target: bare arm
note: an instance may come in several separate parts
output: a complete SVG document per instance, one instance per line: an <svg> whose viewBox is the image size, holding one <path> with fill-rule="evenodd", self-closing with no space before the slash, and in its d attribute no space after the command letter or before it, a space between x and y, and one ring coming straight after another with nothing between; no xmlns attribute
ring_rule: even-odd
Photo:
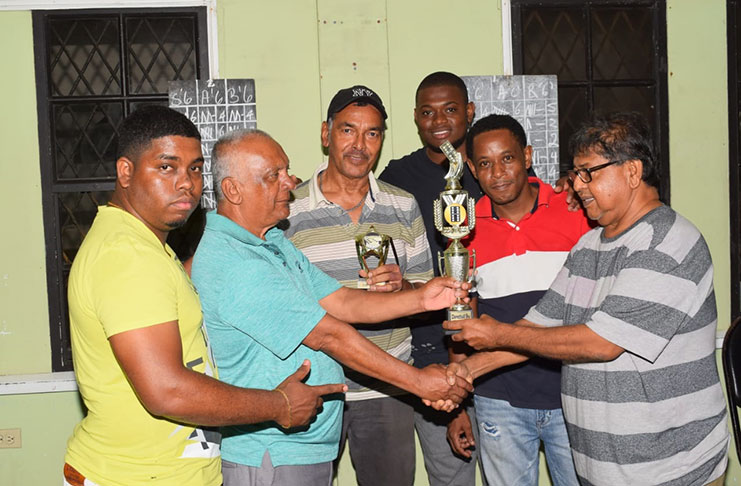
<svg viewBox="0 0 741 486"><path fill-rule="evenodd" d="M475 379L497 369L526 361L530 357L520 354L504 350L500 351L481 351L473 354L462 362L473 377Z"/></svg>
<svg viewBox="0 0 741 486"><path fill-rule="evenodd" d="M352 327L327 313L303 341L305 345L315 350L322 351L355 370L366 375L379 379L431 401L450 399L458 404L473 389L469 382L459 377L451 377L450 384L445 372L445 367L433 365L423 369L417 369L393 357L365 338Z"/></svg>
<svg viewBox="0 0 741 486"><path fill-rule="evenodd" d="M305 364L278 387L283 391L248 389L232 386L183 366L182 347L177 320L112 335L109 339L114 354L144 407L152 414L188 423L213 426L220 425L256 423L267 421L274 421L284 426L296 426L309 422L321 405L321 395L346 391L346 387L341 384L325 385L314 387L304 385L301 381L309 371L309 363Z"/></svg>
<svg viewBox="0 0 741 486"><path fill-rule="evenodd" d="M467 299L467 290L471 284L459 282L449 277L438 277L415 289L389 293L381 292L371 292L343 287L324 298L320 300L320 305L331 315L342 321L354 323L376 323L383 322L396 318L422 312L450 307L455 301L457 296Z"/></svg>
<svg viewBox="0 0 741 486"><path fill-rule="evenodd" d="M445 321L444 328L462 331L452 336L453 340L466 342L475 349L504 349L569 362L597 362L614 360L622 353L624 349L601 337L584 324L545 328L525 320L521 320L514 324L502 323L485 314L479 318L461 321Z"/></svg>

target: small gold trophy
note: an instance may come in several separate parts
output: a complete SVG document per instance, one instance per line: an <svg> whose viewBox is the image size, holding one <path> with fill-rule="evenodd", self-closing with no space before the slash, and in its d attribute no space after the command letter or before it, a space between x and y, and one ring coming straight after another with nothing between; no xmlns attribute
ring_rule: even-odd
<svg viewBox="0 0 741 486"><path fill-rule="evenodd" d="M475 225L475 202L461 186L460 181L463 171L463 159L461 154L457 152L449 141L444 141L440 148L450 162L450 167L445 177L447 183L444 191L440 192L440 197L434 201L434 220L436 229L452 242L442 255L438 251L438 263L441 275L450 276L462 282L472 282L476 264L475 249L472 256L473 263L470 268L469 251L460 243L460 239L468 235ZM448 320L460 320L474 317L472 307L459 299L447 312Z"/></svg>
<svg viewBox="0 0 741 486"><path fill-rule="evenodd" d="M378 233L372 224L368 231L355 237L355 242L358 258L361 268L367 272L371 269L368 263L368 257L375 257L378 261L375 268L385 264L388 254L389 246L392 250L395 258L398 264L398 259L392 238L388 235ZM357 289L368 289L369 287L367 280L359 277ZM382 286L386 284L385 282L376 285Z"/></svg>

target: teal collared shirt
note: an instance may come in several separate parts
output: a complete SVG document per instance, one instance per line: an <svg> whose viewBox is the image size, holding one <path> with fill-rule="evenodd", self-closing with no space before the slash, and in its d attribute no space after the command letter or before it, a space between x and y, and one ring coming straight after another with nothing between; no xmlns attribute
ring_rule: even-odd
<svg viewBox="0 0 741 486"><path fill-rule="evenodd" d="M262 240L224 216L212 212L207 215L207 224L193 261L192 279L200 295L204 318L220 379L228 383L242 387L273 389L300 366L304 359L310 359L312 367L306 384L315 385L344 382L342 367L332 358L301 343L326 313L318 301L341 288L340 284L309 262L277 228L270 229ZM333 460L337 456L341 423L342 397L325 401L322 411L308 428L288 433L272 422L223 428L222 457L230 462L259 467L266 449L274 466L314 464Z"/></svg>

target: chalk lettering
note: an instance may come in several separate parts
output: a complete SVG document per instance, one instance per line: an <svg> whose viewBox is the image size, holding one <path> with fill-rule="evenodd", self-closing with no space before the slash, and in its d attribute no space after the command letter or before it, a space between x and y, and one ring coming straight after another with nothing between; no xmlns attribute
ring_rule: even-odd
<svg viewBox="0 0 741 486"><path fill-rule="evenodd" d="M240 99L240 98L235 88L228 88L227 91L228 104L235 104L239 103Z"/></svg>
<svg viewBox="0 0 741 486"><path fill-rule="evenodd" d="M202 138L209 140L214 140L215 136L213 125L208 125L206 126L201 126L200 125L199 130L201 133Z"/></svg>
<svg viewBox="0 0 741 486"><path fill-rule="evenodd" d="M211 208L215 208L216 206L216 201L213 192L204 192L202 196L202 205L205 207Z"/></svg>

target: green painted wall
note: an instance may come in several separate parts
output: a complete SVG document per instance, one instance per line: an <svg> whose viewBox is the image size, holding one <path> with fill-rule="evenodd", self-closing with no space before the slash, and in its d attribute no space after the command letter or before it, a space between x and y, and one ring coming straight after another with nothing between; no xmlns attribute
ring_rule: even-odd
<svg viewBox="0 0 741 486"><path fill-rule="evenodd" d="M715 286L718 308L719 328L724 329L730 325L730 259L728 127L726 23L726 2L722 0L695 2L683 0L669 0L667 4L667 18L670 160L672 206L699 227L709 244L715 267Z"/></svg>
<svg viewBox="0 0 741 486"><path fill-rule="evenodd" d="M0 42L3 64L12 70L12 75L0 76L0 93L4 93L0 121L0 144L3 148L3 157L0 166L0 218L3 228L0 240L0 312L0 374L47 372L51 370L46 285L46 273L41 201L39 155L31 16L29 12L1 12L0 17Z"/></svg>
<svg viewBox="0 0 741 486"><path fill-rule="evenodd" d="M412 118L414 88L426 73L443 69L466 75L502 73L500 1L495 0L459 2L440 0L373 1L303 0L264 2L237 0L218 0L220 76L256 78L259 126L273 134L283 145L292 161L293 172L306 179L323 157L318 132L330 97L338 88L362 82L379 91L389 111L389 130L379 169L391 158L403 155L420 146ZM4 230L0 238L0 374L49 372L50 360L43 231L41 211L31 13L0 11L0 51L4 66L12 67L12 76L0 76L0 93L5 93L0 121L0 142L5 151L0 166L0 209ZM729 312L729 235L725 18L725 3L721 0L694 1L668 0L668 27L670 146L673 205L702 229L709 243L715 262L720 327L727 327ZM0 396L0 428L22 427L23 449L0 451L0 485L58 484L66 440L82 413L76 392L35 395ZM340 486L354 486L353 473L345 460L340 473ZM741 469L734 457L727 484L736 484ZM417 485L427 484L421 460L417 468Z"/></svg>
<svg viewBox="0 0 741 486"><path fill-rule="evenodd" d="M366 0L350 2L339 0L260 2L257 9L255 3L238 0L220 0L218 4L219 20L219 60L221 77L254 77L256 81L259 126L273 135L283 146L290 159L293 172L303 178L309 177L323 157L319 134L329 101L337 90L357 84L365 84L380 93L389 114L388 129L377 173L391 158L405 155L420 146L412 116L416 86L425 75L436 70L446 69L464 75L502 73L501 40L501 16L499 1L474 0L463 3L446 0L408 0L401 2ZM477 57L468 53L469 46L485 46L486 56ZM291 8L291 15L284 15L286 8Z"/></svg>

